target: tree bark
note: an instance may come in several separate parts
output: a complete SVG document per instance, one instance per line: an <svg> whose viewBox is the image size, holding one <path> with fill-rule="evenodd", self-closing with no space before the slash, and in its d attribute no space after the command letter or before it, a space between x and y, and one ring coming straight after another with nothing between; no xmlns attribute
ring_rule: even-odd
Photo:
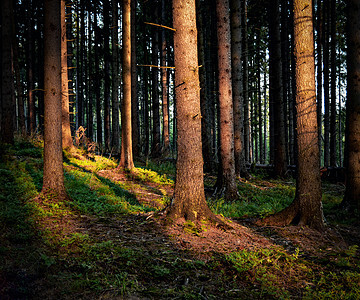
<svg viewBox="0 0 360 300"><path fill-rule="evenodd" d="M347 6L347 52L347 91L346 114L346 131L345 150L346 188L343 204L348 207L360 209L360 179L359 175L360 169L360 82L359 78L360 70L360 29L360 0L349 0Z"/></svg>
<svg viewBox="0 0 360 300"><path fill-rule="evenodd" d="M231 76L231 38L229 14L229 0L216 0L218 44L218 59L219 81L219 96L220 118L220 151L222 168L221 183L217 188L219 188L219 193L224 196L226 200L234 200L238 197L236 184L234 150L234 132L233 109L232 79Z"/></svg>
<svg viewBox="0 0 360 300"><path fill-rule="evenodd" d="M269 55L270 59L269 64L269 84L270 88L269 95L269 100L273 108L273 113L269 117L273 117L274 131L274 158L273 162L274 166L274 176L284 177L286 173L287 167L286 157L285 140L284 108L283 103L282 67L281 47L280 30L280 21L279 0L274 0L269 5L269 40L270 38Z"/></svg>
<svg viewBox="0 0 360 300"><path fill-rule="evenodd" d="M132 149L132 137L131 108L131 45L131 0L123 0L123 29L123 74L122 72L123 80L123 97L121 115L122 134L121 147L121 154L119 166L127 170L130 170L134 168Z"/></svg>
<svg viewBox="0 0 360 300"><path fill-rule="evenodd" d="M163 146L162 153L166 156L170 154L170 144L169 121L169 114L168 91L168 73L166 68L161 68L162 88L162 104L163 126ZM161 48L162 46L161 53L161 65L166 67L167 59L167 44L165 31L163 30L161 34L161 41L162 39ZM162 7L161 14L162 23L165 24L165 0L162 0L161 3Z"/></svg>
<svg viewBox="0 0 360 300"><path fill-rule="evenodd" d="M54 194L60 198L66 197L63 169L61 118L62 113L61 100L61 13L60 11L61 7L60 0L45 0L44 15L45 15L44 28L44 82L45 86L44 129L44 172L42 193L47 194Z"/></svg>
<svg viewBox="0 0 360 300"><path fill-rule="evenodd" d="M243 134L244 128L244 118L243 105L244 101L243 96L243 81L242 58L242 37L241 18L242 14L240 1L232 0L230 2L231 10L230 8L231 16L231 51L232 73L233 99L234 119L234 146L235 168L235 173L237 177L248 177L248 175L245 163Z"/></svg>
<svg viewBox="0 0 360 300"><path fill-rule="evenodd" d="M336 15L336 0L331 0L330 3L331 19L330 30L331 42L330 46L331 62L331 87L330 94L331 98L330 109L330 166L335 167L337 166L337 155L336 146L338 137L336 127L337 112L336 106L337 102L336 91L337 68L336 59L336 25L337 20Z"/></svg>
<svg viewBox="0 0 360 300"><path fill-rule="evenodd" d="M158 78L159 70L157 67L153 67L152 70L152 115L153 119L152 126L152 139L151 155L154 159L161 155L161 145L160 122L160 117L159 86L159 82ZM159 64L158 60L159 56L159 33L157 28L153 28L152 45L152 53L153 65L157 66ZM158 20L159 10L157 6L155 8L154 15L155 23Z"/></svg>
<svg viewBox="0 0 360 300"><path fill-rule="evenodd" d="M110 119L110 100L111 96L110 91L110 86L111 82L110 77L110 67L111 61L109 45L110 27L110 18L106 16L110 13L110 5L109 0L103 0L103 5L104 25L103 29L104 43L104 98L104 139L106 152L110 150L110 126L111 128Z"/></svg>
<svg viewBox="0 0 360 300"><path fill-rule="evenodd" d="M71 135L70 123L69 106L69 100L68 77L67 52L67 47L66 24L65 16L66 14L66 0L61 0L61 84L62 82L61 90L62 112L62 147L68 149L73 148L73 143Z"/></svg>
<svg viewBox="0 0 360 300"><path fill-rule="evenodd" d="M297 177L296 195L292 204L277 214L270 216L259 222L263 224L282 225L287 225L292 222L296 222L302 226L307 225L318 230L322 230L324 226L323 219L321 199L321 181L319 169L320 165L318 139L316 101L315 72L313 34L312 9L312 0L294 0L294 42L296 86L297 137L298 135L297 152L297 158L298 162Z"/></svg>
<svg viewBox="0 0 360 300"><path fill-rule="evenodd" d="M14 82L13 77L13 64L12 47L13 31L12 24L13 12L12 1L8 0L4 0L1 4L2 30L2 46L1 50L2 56L2 67L1 110L2 110L1 117L1 141L5 143L13 144L14 140L15 126L15 117L16 113L15 108Z"/></svg>
<svg viewBox="0 0 360 300"><path fill-rule="evenodd" d="M196 12L194 0L173 0L173 26L176 30L174 36L175 72L175 79L177 107L177 145L178 149L175 194L173 203L169 210L168 217L173 219L184 218L187 220L198 221L215 217L208 207L205 198L203 179L203 163L202 154L201 131L200 95L199 78L197 43Z"/></svg>
<svg viewBox="0 0 360 300"><path fill-rule="evenodd" d="M120 151L120 137L119 114L119 80L119 62L118 29L118 0L112 0L112 143L111 141L113 152L116 156Z"/></svg>
<svg viewBox="0 0 360 300"><path fill-rule="evenodd" d="M328 2L324 2L323 9L323 30L324 28L323 35L324 40L323 47L323 66L324 64L323 72L323 76L324 80L323 84L324 92L324 166L327 167L329 166L330 154L330 112L329 77L330 77L329 70L329 16L328 18L329 12L329 7Z"/></svg>

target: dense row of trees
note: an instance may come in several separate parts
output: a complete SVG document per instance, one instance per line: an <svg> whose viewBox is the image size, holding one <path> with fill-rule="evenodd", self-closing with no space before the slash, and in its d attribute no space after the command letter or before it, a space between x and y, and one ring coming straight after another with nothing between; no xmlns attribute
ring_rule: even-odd
<svg viewBox="0 0 360 300"><path fill-rule="evenodd" d="M347 15L343 1L278 0L274 1L231 0L227 1L178 0L124 1L46 0L43 5L31 0L18 1L2 0L2 38L1 137L3 142L12 142L15 132L25 135L43 134L45 139L44 188L56 188L45 179L52 176L55 165L62 166L61 145L55 145L60 133L63 147L71 148L74 142L89 148L95 144L98 152L120 155L120 166L129 169L133 168L133 157L177 157L177 185L174 199L182 199L181 203L195 201L196 205L177 205L174 215L197 219L210 213L204 213L203 172L219 172L215 192L228 200L237 199L236 178L249 176L247 166L256 163L273 165L274 176L286 176L290 165L297 165L298 183L296 199L289 208L267 222L287 223L295 219L315 227L322 227L320 177L320 166L331 167L346 166L354 179L358 170L356 123L358 113L356 80L349 76L356 73L358 41L352 38L359 29L355 21L346 29L345 22L352 19L360 1L349 1ZM355 204L359 198L356 192L357 180L350 181L352 185L346 195L347 203ZM346 33L350 34L347 43L351 57L346 61ZM56 152L55 158L47 166L47 158ZM345 102L346 94L346 142L345 148Z"/></svg>

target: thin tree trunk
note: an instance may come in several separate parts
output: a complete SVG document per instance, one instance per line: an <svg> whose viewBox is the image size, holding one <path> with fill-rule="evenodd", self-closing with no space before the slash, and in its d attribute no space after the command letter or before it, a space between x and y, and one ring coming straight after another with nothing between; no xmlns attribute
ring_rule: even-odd
<svg viewBox="0 0 360 300"><path fill-rule="evenodd" d="M330 115L329 82L329 16L328 18L329 12L329 7L328 2L324 2L323 12L324 36L323 63L324 67L323 71L324 81L324 136L324 166L327 167L329 166L330 152L330 142L329 144L330 136Z"/></svg>
<svg viewBox="0 0 360 300"><path fill-rule="evenodd" d="M322 7L323 5L321 0L317 0L317 44L316 42L317 48L317 104L317 115L319 143L320 155L322 151L322 117L323 97L322 92L323 94L323 71L322 67L323 61L322 48L324 40L323 39L323 28Z"/></svg>
<svg viewBox="0 0 360 300"><path fill-rule="evenodd" d="M123 97L121 115L121 126L122 130L121 149L121 155L120 160L119 167L129 170L133 169L134 167L132 149L132 136L131 99L131 31L131 0L123 0L123 29L123 71L122 75L123 79Z"/></svg>
<svg viewBox="0 0 360 300"><path fill-rule="evenodd" d="M2 49L1 47L2 70L1 107L2 112L1 117L1 133L0 137L2 142L12 144L14 141L16 108L15 107L14 82L13 77L13 63L12 50L12 40L14 36L12 23L13 13L13 2L9 0L5 0L1 3L2 33Z"/></svg>
<svg viewBox="0 0 360 300"><path fill-rule="evenodd" d="M85 70L85 80L88 79L89 83L86 87L87 99L87 103L85 102L84 108L87 112L84 111L84 117L86 114L87 127L88 133L88 137L90 140L94 140L94 125L93 106L94 86L96 85L95 74L93 63L92 29L93 31L95 27L91 19L91 4L89 1L88 6L88 50L87 57L88 57L87 61L83 60L84 65L83 69ZM86 55L84 52L84 58ZM84 38L85 40L85 35ZM84 91L85 93L85 88Z"/></svg>
<svg viewBox="0 0 360 300"><path fill-rule="evenodd" d="M336 15L336 0L331 0L330 4L331 16L331 23L330 27L331 43L330 47L331 61L331 111L330 118L330 166L334 167L337 166L337 155L336 146L338 137L336 127L336 105L337 101L336 92L336 81L337 77L336 66L336 23L337 22Z"/></svg>
<svg viewBox="0 0 360 300"><path fill-rule="evenodd" d="M243 103L244 103L243 86L242 53L242 37L241 18L242 14L240 1L232 0L230 2L231 10L230 8L231 16L231 48L232 74L233 96L234 120L234 147L235 167L235 171L237 178L242 176L247 177L248 175L245 164L243 133L244 125L244 120Z"/></svg>
<svg viewBox="0 0 360 300"><path fill-rule="evenodd" d="M112 143L111 141L114 154L117 155L120 151L120 137L119 114L119 87L120 83L119 72L119 62L118 29L118 0L112 0Z"/></svg>
<svg viewBox="0 0 360 300"><path fill-rule="evenodd" d="M270 41L269 54L270 58L269 67L269 83L270 85L269 100L273 108L273 113L269 117L273 117L274 131L274 158L273 162L274 166L274 174L281 177L285 176L287 168L285 142L285 129L284 118L283 97L282 74L281 40L280 37L280 21L279 0L275 0L269 6L269 35Z"/></svg>
<svg viewBox="0 0 360 300"><path fill-rule="evenodd" d="M96 140L98 145L101 146L103 143L103 130L102 109L102 104L100 92L101 90L101 78L103 74L100 70L99 62L100 48L101 43L102 45L102 40L100 34L100 29L98 23L98 19L97 4L94 4L94 28L95 34L94 57L94 69L95 73L94 77L95 95L96 101L95 99L96 107L96 119L97 133Z"/></svg>
<svg viewBox="0 0 360 300"><path fill-rule="evenodd" d="M153 119L152 128L152 139L151 156L155 158L159 157L161 154L161 144L160 123L160 113L159 108L160 110L159 95L159 83L158 76L159 72L158 68L154 67L152 69L152 115ZM158 60L159 54L159 33L157 28L153 28L152 53L153 65L157 66L159 64ZM154 18L157 23L159 13L157 5L154 12Z"/></svg>
<svg viewBox="0 0 360 300"><path fill-rule="evenodd" d="M62 112L62 144L63 148L67 148L68 149L73 147L73 143L71 135L70 123L69 106L69 100L68 77L67 52L66 22L65 20L66 10L66 0L61 0L61 84L62 82L61 90Z"/></svg>
<svg viewBox="0 0 360 300"><path fill-rule="evenodd" d="M132 113L132 135L133 155L137 158L140 154L140 143L139 120L139 113L137 91L137 78L136 55L136 6L137 0L132 0L131 9L132 9L131 20L131 41L132 45L131 56L131 70L132 78L131 85Z"/></svg>
<svg viewBox="0 0 360 300"><path fill-rule="evenodd" d="M249 82L248 59L248 55L249 47L248 49L247 18L247 2L244 0L242 0L243 9L242 11L243 15L242 19L243 41L243 52L242 56L243 60L243 75L244 105L244 143L245 161L250 163L251 157L251 138L250 129L251 125L250 118L250 112L249 89Z"/></svg>
<svg viewBox="0 0 360 300"><path fill-rule="evenodd" d="M36 112L34 90L35 89L34 82L34 60L33 62L34 54L33 56L34 50L34 45L33 20L30 15L32 11L32 4L31 0L27 0L27 26L28 28L26 38L27 36L27 47L26 51L27 63L27 81L28 99L27 97L28 106L27 104L28 110L27 114L28 120L28 132L30 135L36 132Z"/></svg>
<svg viewBox="0 0 360 300"><path fill-rule="evenodd" d="M105 147L106 151L109 151L111 147L110 144L110 133L111 135L110 128L111 127L110 120L110 96L111 98L110 89L110 83L111 85L110 76L110 67L111 61L109 45L110 27L110 18L106 16L110 13L110 5L109 0L103 0L103 5L104 25L103 29L104 43L104 49L103 47L104 53L104 135Z"/></svg>
<svg viewBox="0 0 360 300"><path fill-rule="evenodd" d="M220 145L222 172L219 194L224 196L228 200L233 200L238 198L235 177L234 140L233 102L231 70L231 51L230 47L231 39L229 12L229 0L216 0L218 44L218 59L219 81L219 96L220 118Z"/></svg>
<svg viewBox="0 0 360 300"><path fill-rule="evenodd" d="M163 125L163 147L162 152L164 156L169 155L170 151L169 120L169 114L168 91L168 73L166 68L161 69L162 87L162 103ZM167 44L165 31L163 29L161 36L162 44L161 42L162 47L161 56L161 65L166 67L167 55ZM162 23L165 23L165 0L162 0L161 3L162 7L161 14Z"/></svg>

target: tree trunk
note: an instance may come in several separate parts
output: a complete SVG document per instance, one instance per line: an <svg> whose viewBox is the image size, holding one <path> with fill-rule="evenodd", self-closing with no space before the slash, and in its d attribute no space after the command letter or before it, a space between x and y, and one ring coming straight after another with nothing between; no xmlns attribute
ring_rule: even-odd
<svg viewBox="0 0 360 300"><path fill-rule="evenodd" d="M270 96L269 100L273 107L273 113L269 117L273 117L274 131L274 158L273 162L274 166L274 175L277 176L284 177L287 169L285 141L285 132L283 100L282 69L281 45L280 32L280 21L279 0L271 2L269 6L269 36L270 40L269 53L270 60L269 65L269 84L270 88L269 95Z"/></svg>
<svg viewBox="0 0 360 300"><path fill-rule="evenodd" d="M298 148L297 155L298 165L296 195L292 204L277 214L270 216L259 222L263 224L282 225L287 225L294 221L303 226L307 225L318 230L322 230L324 225L323 220L321 197L321 180L319 170L320 166L318 140L316 105L316 95L314 63L313 27L312 16L312 0L294 0L294 41L295 47L294 51L295 55L296 95L296 100Z"/></svg>
<svg viewBox="0 0 360 300"><path fill-rule="evenodd" d="M317 104L317 115L318 129L319 143L320 155L322 150L322 118L323 96L323 70L322 66L323 62L322 48L323 44L323 28L322 7L323 5L321 0L318 0L317 3L317 44L316 42L317 48Z"/></svg>
<svg viewBox="0 0 360 300"><path fill-rule="evenodd" d="M109 151L111 146L110 145L110 97L111 97L110 92L110 67L111 61L109 45L110 27L110 18L106 16L110 13L110 5L109 0L103 0L103 5L104 25L103 29L104 43L104 137L105 147L106 151Z"/></svg>
<svg viewBox="0 0 360 300"><path fill-rule="evenodd" d="M98 22L98 16L97 5L95 2L94 7L94 28L95 34L94 57L94 70L95 72L94 77L95 95L96 101L95 99L96 107L96 127L97 125L96 138L97 143L100 147L103 143L103 130L102 109L102 101L100 92L101 90L101 79L103 74L100 70L99 58L100 54L100 49L102 42L102 40L100 32L100 28Z"/></svg>
<svg viewBox="0 0 360 300"><path fill-rule="evenodd" d="M360 71L360 29L360 0L349 0L347 6L347 50L347 91L346 114L346 135L345 154L346 182L346 190L343 204L352 208L360 209L360 179L359 175L360 169L360 87L359 75Z"/></svg>
<svg viewBox="0 0 360 300"><path fill-rule="evenodd" d="M86 121L88 133L88 138L93 141L94 139L94 128L93 103L94 91L96 83L95 77L95 73L93 64L92 41L92 30L94 30L95 26L91 19L91 2L88 2L88 48L87 55L84 53L83 55L85 59L86 55L88 58L87 60L83 59L83 64L84 64L83 68L85 71L85 80L89 80L86 88L87 104L85 101L84 105L84 111L83 115L86 116ZM83 38L85 40L85 34ZM82 91L85 92L85 89Z"/></svg>
<svg viewBox="0 0 360 300"><path fill-rule="evenodd" d="M159 71L157 67L153 67L152 70L152 115L153 119L152 128L152 140L151 155L154 159L161 155L161 144L160 123L160 113L159 108L160 110L159 95L159 88L158 86L159 82L158 77ZM153 28L152 51L153 65L157 66L159 64L158 60L159 54L159 33L157 28ZM158 20L158 7L156 6L154 13L154 18L156 23Z"/></svg>
<svg viewBox="0 0 360 300"><path fill-rule="evenodd" d="M166 156L170 154L170 144L169 121L169 114L168 91L168 73L166 68L162 68L161 72L162 84L162 103L163 125L163 146L162 153ZM161 65L166 67L167 57L167 44L165 31L163 29L161 36L162 44L161 42L162 47L161 56ZM165 0L161 1L162 8L162 12L161 16L162 22L164 25L166 21L165 18Z"/></svg>
<svg viewBox="0 0 360 300"><path fill-rule="evenodd" d="M337 23L336 14L336 0L330 0L331 20L330 30L331 40L330 50L331 58L331 91L330 96L331 94L330 121L330 166L337 167L337 154L336 147L338 136L337 138L336 121L337 117L336 106L337 101L336 92L336 83L337 75L336 68L337 70L336 59L336 21Z"/></svg>
<svg viewBox="0 0 360 300"><path fill-rule="evenodd" d="M176 71L175 78L177 109L177 146L178 150L176 178L174 201L169 210L168 217L175 219L182 218L193 221L215 218L211 211L208 207L205 198L203 178L203 163L202 154L201 131L200 92L199 84L196 17L195 1L191 0L173 0L173 27L177 30L174 34L174 45L175 63Z"/></svg>
<svg viewBox="0 0 360 300"><path fill-rule="evenodd" d="M233 200L238 198L235 173L234 144L234 132L233 109L232 81L231 74L231 38L229 14L229 0L216 0L218 43L218 58L219 80L219 96L220 118L220 146L222 170L221 180L222 184L218 186L220 195L222 195L228 200Z"/></svg>
<svg viewBox="0 0 360 300"><path fill-rule="evenodd" d="M132 103L132 135L133 155L138 158L140 154L140 143L139 120L139 110L138 106L137 85L137 78L136 55L136 6L137 0L133 0L131 6L132 6L131 23L131 41L132 45L131 56L131 68L132 80L131 85L132 83L131 91L132 97L131 95Z"/></svg>
<svg viewBox="0 0 360 300"><path fill-rule="evenodd" d="M62 85L61 90L62 112L62 147L67 149L72 148L73 144L71 133L70 125L69 104L69 100L68 77L67 52L66 22L65 20L66 10L66 0L61 0L61 79Z"/></svg>
<svg viewBox="0 0 360 300"><path fill-rule="evenodd" d="M13 12L13 2L9 0L4 0L1 4L2 30L2 46L1 50L2 56L2 67L1 110L2 110L1 117L1 142L12 144L14 142L15 124L15 116L16 114L14 88L13 72L12 41L14 36L12 24Z"/></svg>
<svg viewBox="0 0 360 300"><path fill-rule="evenodd" d="M44 172L42 193L46 194L49 193L54 194L60 198L66 197L64 182L62 148L62 140L61 117L62 115L61 92L61 10L60 0L49 0L45 2L44 14L45 16L44 31L44 68L45 88L44 133Z"/></svg>
<svg viewBox="0 0 360 300"><path fill-rule="evenodd" d="M242 23L243 37L242 41L243 43L242 47L243 51L242 55L243 61L243 82L244 104L244 153L246 162L250 162L250 145L251 141L250 132L250 120L249 97L248 62L248 44L247 21L247 1L242 0L242 19L241 17Z"/></svg>
<svg viewBox="0 0 360 300"><path fill-rule="evenodd" d="M34 90L34 59L33 61L34 55L34 33L33 24L34 22L31 15L32 9L31 0L27 0L27 26L28 28L26 36L27 41L26 41L27 75L27 89L28 93L27 102L28 112L27 110L28 126L28 132L30 135L35 133L36 129L36 112Z"/></svg>
<svg viewBox="0 0 360 300"><path fill-rule="evenodd" d="M120 137L119 114L119 87L120 83L119 72L119 62L118 29L118 0L112 0L112 143L113 152L116 156L120 151Z"/></svg>
<svg viewBox="0 0 360 300"><path fill-rule="evenodd" d="M324 166L327 167L329 166L330 152L330 146L329 142L330 132L330 110L329 87L329 16L328 18L329 12L329 7L328 2L324 2L323 11L323 26L324 32L323 63L324 67L323 71L324 83L323 82L324 90Z"/></svg>
<svg viewBox="0 0 360 300"><path fill-rule="evenodd" d="M132 137L131 108L131 39L131 0L123 0L123 29L123 74L122 72L123 80L123 97L121 115L121 126L122 130L121 149L121 155L119 167L129 170L133 169L134 167L132 149Z"/></svg>
<svg viewBox="0 0 360 300"><path fill-rule="evenodd" d="M230 2L231 10L230 8L231 16L231 50L232 72L233 98L234 120L234 147L235 167L235 171L237 178L242 176L247 177L248 175L245 163L243 135L244 119L243 105L244 101L243 96L243 81L242 58L242 47L241 8L240 1L232 0Z"/></svg>

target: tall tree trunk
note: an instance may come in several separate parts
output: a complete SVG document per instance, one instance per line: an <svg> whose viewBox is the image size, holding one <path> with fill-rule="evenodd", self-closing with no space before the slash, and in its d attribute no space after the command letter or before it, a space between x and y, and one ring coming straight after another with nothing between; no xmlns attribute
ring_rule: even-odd
<svg viewBox="0 0 360 300"><path fill-rule="evenodd" d="M149 106L149 84L150 76L149 72L147 68L145 68L144 71L144 122L145 142L144 153L147 157L150 153L150 122L149 115L150 111ZM147 49L146 41L144 38L144 56L145 64L149 63L148 62L148 60Z"/></svg>
<svg viewBox="0 0 360 300"><path fill-rule="evenodd" d="M322 230L324 226L323 219L321 199L321 181L319 169L320 165L318 141L316 102L316 96L313 33L312 10L312 0L294 0L294 37L296 69L296 101L298 146L297 157L298 162L296 194L293 203L282 211L277 214L268 217L261 222L267 224L286 225L295 222L302 226L307 225L318 230Z"/></svg>
<svg viewBox="0 0 360 300"><path fill-rule="evenodd" d="M66 15L68 16L66 22L66 34L68 42L67 45L67 52L68 54L67 59L68 71L68 75L69 83L68 81L69 99L70 125L71 135L75 137L74 118L74 107L73 103L75 103L74 95L74 66L73 59L74 53L73 48L74 48L73 44L74 40L73 29L73 23L72 19L73 9L72 5L75 5L73 4L66 5L67 11Z"/></svg>
<svg viewBox="0 0 360 300"><path fill-rule="evenodd" d="M178 136L177 143L178 149L175 194L173 203L169 211L168 217L174 219L183 218L194 221L211 218L215 218L211 211L208 207L205 198L203 178L203 166L201 136L200 97L197 43L196 12L194 0L173 0L173 25L176 30L174 37L174 45L175 63L176 71L175 78L177 109L177 132Z"/></svg>
<svg viewBox="0 0 360 300"><path fill-rule="evenodd" d="M59 198L67 197L64 184L63 162L62 153L62 140L61 117L62 113L61 100L61 13L60 11L61 7L60 0L48 0L43 2L45 3L44 13L45 17L44 28L44 76L45 80L44 85L45 90L44 131L44 172L42 193L46 194L49 193L54 194Z"/></svg>
<svg viewBox="0 0 360 300"><path fill-rule="evenodd" d="M322 48L324 40L323 39L323 24L322 7L323 5L321 0L317 0L317 43L316 42L317 48L317 104L317 115L319 143L320 155L322 151L322 118L323 96L323 70L322 66L323 62Z"/></svg>
<svg viewBox="0 0 360 300"><path fill-rule="evenodd" d="M329 82L329 24L329 1L324 2L323 11L323 22L324 28L323 35L324 33L323 61L324 67L323 71L324 81L323 86L324 84L324 166L327 167L329 166L330 152L330 143L329 145L330 137L330 115Z"/></svg>
<svg viewBox="0 0 360 300"><path fill-rule="evenodd" d="M343 204L351 208L355 208L360 209L360 179L359 175L360 169L360 103L360 83L359 79L360 67L360 38L360 0L349 0L347 6L347 73L347 91L346 114L346 132L345 157L346 179L346 189Z"/></svg>
<svg viewBox="0 0 360 300"><path fill-rule="evenodd" d="M85 58L84 60L85 50L85 0L80 0L80 29L79 27L77 33L79 40L80 45L79 54L77 60L77 127L84 126L84 110L83 106L84 102L84 80L83 76L84 70L84 64ZM78 23L79 25L79 20Z"/></svg>
<svg viewBox="0 0 360 300"><path fill-rule="evenodd" d="M132 9L131 20L131 41L132 45L131 56L131 70L132 78L131 85L132 115L132 135L133 155L137 158L140 154L140 143L139 120L139 110L138 106L137 85L137 78L136 55L136 6L137 0L132 0L131 9Z"/></svg>
<svg viewBox="0 0 360 300"><path fill-rule="evenodd" d="M12 144L14 141L16 108L15 107L14 82L13 75L12 39L14 38L12 22L13 14L13 2L9 0L4 0L1 4L2 32L2 41L1 45L2 61L2 69L1 106L1 133L0 137L2 142Z"/></svg>
<svg viewBox="0 0 360 300"><path fill-rule="evenodd" d="M159 82L158 77L159 71L157 67L153 67L152 70L152 111L153 115L152 137L153 137L151 151L151 156L155 158L159 157L161 153L161 145L160 124L160 115L159 108L160 110L159 95L159 88L158 86ZM157 66L159 64L158 59L159 55L159 33L157 28L153 28L152 53L153 65ZM154 20L158 21L159 10L157 5L154 12Z"/></svg>
<svg viewBox="0 0 360 300"><path fill-rule="evenodd" d="M162 153L165 155L169 155L170 153L169 116L168 90L168 73L166 68L162 68L161 72L162 84L162 103L163 125L163 146ZM161 52L161 65L166 67L167 57L167 44L165 31L163 29L161 36L162 43L161 44L162 47ZM165 0L162 0L161 3L162 7L161 14L162 23L166 23L165 16Z"/></svg>
<svg viewBox="0 0 360 300"><path fill-rule="evenodd" d="M119 87L120 83L119 72L119 57L118 34L118 0L112 0L112 146L114 154L118 154L120 151L120 138L119 115Z"/></svg>
<svg viewBox="0 0 360 300"><path fill-rule="evenodd" d="M215 154L214 152L215 148L214 140L215 132L215 110L214 95L212 86L214 82L213 77L214 70L213 70L215 63L212 59L212 44L216 41L211 38L212 28L211 26L206 26L203 22L204 17L210 18L209 24L213 24L210 6L211 2L201 4L199 3L198 7L203 8L204 12L200 10L198 14L199 18L198 20L199 28L199 64L204 66L199 71L200 85L201 89L200 94L202 120L202 142L203 148L204 170L206 172L213 172L215 169L215 160L214 162Z"/></svg>
<svg viewBox="0 0 360 300"><path fill-rule="evenodd" d="M21 77L20 63L21 63L20 53L19 44L20 42L14 35L13 40L13 60L15 76L16 80L17 108L17 129L19 133L23 136L26 136L26 128L25 115L24 96L24 92ZM13 32L15 32L15 26L13 23Z"/></svg>
<svg viewBox="0 0 360 300"><path fill-rule="evenodd" d="M230 2L231 10L230 8L231 16L231 50L232 72L233 99L234 119L234 146L235 168L236 177L248 176L247 170L245 164L244 147L243 136L244 118L243 105L244 101L243 96L243 81L242 58L242 39L241 18L242 14L240 1L232 0Z"/></svg>
<svg viewBox="0 0 360 300"><path fill-rule="evenodd" d="M336 83L337 75L336 68L337 70L336 61L336 25L337 21L336 16L336 0L330 0L331 20L330 30L331 40L330 50L331 58L331 94L330 92L331 97L330 130L330 166L336 167L337 154L336 147L338 136L337 138L336 121L336 105L337 101L336 92Z"/></svg>
<svg viewBox="0 0 360 300"><path fill-rule="evenodd" d="M279 0L274 0L269 6L269 36L270 40L269 53L270 60L269 65L269 89L270 87L269 96L270 96L269 100L273 107L273 113L269 116L274 118L273 122L274 126L274 174L281 177L285 176L287 168L285 142L285 128L284 119L283 96L282 73L281 41L280 36L280 21Z"/></svg>
<svg viewBox="0 0 360 300"><path fill-rule="evenodd" d="M110 5L109 0L103 0L103 5L104 25L103 29L104 45L104 136L105 148L108 152L110 148L110 126L111 128L110 119L110 96L111 98L110 91L110 66L111 62L109 45L110 27L110 18L106 16L110 13Z"/></svg>
<svg viewBox="0 0 360 300"><path fill-rule="evenodd" d="M97 134L96 138L97 144L101 146L103 143L103 130L102 109L102 104L100 92L101 90L101 78L103 74L100 70L99 60L100 52L100 45L102 44L102 40L98 20L97 4L94 4L94 28L95 34L94 57L94 72L95 70L94 78L95 88L96 118Z"/></svg>
<svg viewBox="0 0 360 300"><path fill-rule="evenodd" d="M87 55L84 52L84 58L87 56L87 60L83 59L83 64L84 64L83 68L85 71L85 80L88 80L88 84L86 87L86 96L87 102L84 102L84 111L83 115L86 116L86 121L88 133L88 137L90 140L94 140L94 128L93 103L94 91L96 83L95 77L98 76L94 71L93 56L93 48L92 33L95 27L95 26L91 19L91 2L88 2L88 48ZM85 88L83 91L83 95L85 95ZM83 38L85 39L85 34Z"/></svg>
<svg viewBox="0 0 360 300"><path fill-rule="evenodd" d="M27 87L28 95L27 102L28 109L27 113L28 123L28 133L31 134L35 133L36 129L36 114L35 99L34 90L35 88L34 81L34 31L33 26L34 22L31 16L32 10L32 0L27 0L27 26L28 28L26 36L27 42L26 41L27 50L26 48L27 66Z"/></svg>
<svg viewBox="0 0 360 300"><path fill-rule="evenodd" d="M238 198L235 177L234 140L233 102L231 70L231 38L229 14L229 0L217 0L216 3L217 18L218 50L219 87L220 127L220 141L221 163L222 171L220 188L219 193L224 196L226 200L233 200Z"/></svg>
<svg viewBox="0 0 360 300"><path fill-rule="evenodd" d="M246 162L250 162L250 145L251 141L250 128L250 112L249 105L250 107L249 96L249 90L248 59L248 44L247 21L247 1L243 0L241 2L243 8L242 11L242 27L243 33L242 37L243 37L242 41L243 43L242 47L243 51L242 55L243 61L243 82L244 104L244 153Z"/></svg>
<svg viewBox="0 0 360 300"><path fill-rule="evenodd" d="M69 104L68 74L67 55L67 47L66 26L66 22L65 18L66 12L66 0L61 0L61 85L62 83L61 90L62 112L62 148L72 148L73 144L71 133L70 125Z"/></svg>
<svg viewBox="0 0 360 300"><path fill-rule="evenodd" d="M123 79L123 97L121 115L121 125L122 130L121 149L121 156L119 166L125 169L130 170L134 168L132 149L132 138L131 109L131 45L131 0L123 0L123 29L123 71L122 75Z"/></svg>

